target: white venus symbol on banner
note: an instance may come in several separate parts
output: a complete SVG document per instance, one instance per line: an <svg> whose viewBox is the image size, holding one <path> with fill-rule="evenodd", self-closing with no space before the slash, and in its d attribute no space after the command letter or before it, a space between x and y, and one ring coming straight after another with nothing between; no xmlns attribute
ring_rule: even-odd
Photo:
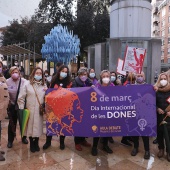
<svg viewBox="0 0 170 170"><path fill-rule="evenodd" d="M138 124L139 126L141 131L144 131L147 124L147 121L144 119L140 119L138 120Z"/></svg>

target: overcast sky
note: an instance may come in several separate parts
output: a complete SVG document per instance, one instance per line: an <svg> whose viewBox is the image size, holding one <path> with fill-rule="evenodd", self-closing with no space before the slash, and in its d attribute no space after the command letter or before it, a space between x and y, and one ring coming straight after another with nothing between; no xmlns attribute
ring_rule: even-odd
<svg viewBox="0 0 170 170"><path fill-rule="evenodd" d="M9 20L18 19L20 20L22 16L23 17L27 16L29 17L34 14L35 9L37 9L40 1L42 0L0 0L0 27L5 27L3 26L9 25Z"/></svg>

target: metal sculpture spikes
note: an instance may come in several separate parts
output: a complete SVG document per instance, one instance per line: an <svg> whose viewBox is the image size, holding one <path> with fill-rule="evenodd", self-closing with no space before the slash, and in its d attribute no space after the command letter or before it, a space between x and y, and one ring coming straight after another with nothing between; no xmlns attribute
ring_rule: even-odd
<svg viewBox="0 0 170 170"><path fill-rule="evenodd" d="M80 54L80 40L77 35L73 35L73 31L68 31L67 27L63 27L62 25L58 25L51 29L50 34L44 36L45 44L42 45L41 54L42 52L42 57L48 61L46 62L61 62L64 64L68 64L72 59L76 58L76 56Z"/></svg>

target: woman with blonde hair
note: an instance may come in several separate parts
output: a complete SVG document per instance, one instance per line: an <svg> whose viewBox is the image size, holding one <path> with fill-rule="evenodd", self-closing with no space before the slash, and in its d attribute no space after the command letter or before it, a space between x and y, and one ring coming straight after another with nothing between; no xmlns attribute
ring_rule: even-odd
<svg viewBox="0 0 170 170"><path fill-rule="evenodd" d="M47 88L45 83L43 71L40 67L36 67L32 72L29 79L28 83L22 88L18 98L18 101L19 109L24 109L25 103L26 100L26 107L30 112L30 114L28 122L27 129L26 133L29 138L30 142L30 150L31 152L40 151L39 144L39 137L42 135L43 131L43 115L40 115L40 105L44 104L44 102L45 92Z"/></svg>
<svg viewBox="0 0 170 170"><path fill-rule="evenodd" d="M0 133L1 131L1 122L5 117L7 113L7 109L9 101L9 95L7 87L6 80L3 75L2 71L3 65L3 64L0 60L0 95L1 93L0 98ZM4 151L0 151L0 161L5 161L5 159L2 154L6 153Z"/></svg>
<svg viewBox="0 0 170 170"><path fill-rule="evenodd" d="M159 151L157 155L160 159L161 158L164 156L164 151L165 147L164 145L165 135L165 130L167 130L168 134L169 142L170 140L170 110L167 108L170 104L169 105L170 93L170 88L169 77L167 73L164 73L160 74L156 83L155 86L159 88L158 89L156 94L156 98L157 116L157 138ZM168 141L165 141L166 145L167 159L170 163L170 150ZM165 121L168 123L164 125L163 126L162 122ZM165 126L167 127L164 127ZM164 129L165 128L167 129Z"/></svg>
<svg viewBox="0 0 170 170"><path fill-rule="evenodd" d="M111 75L109 71L108 70L105 70L101 71L100 75L100 79L96 85L95 83L95 87L102 87L111 86L115 86L111 81ZM95 156L98 154L98 149L97 149L99 138L100 137L94 137L93 140L93 144L91 152L92 155ZM110 153L114 153L113 152L108 145L108 143L109 137L103 137L103 150L106 152L112 154Z"/></svg>
<svg viewBox="0 0 170 170"><path fill-rule="evenodd" d="M11 77L6 81L8 88L9 95L10 99L8 109L9 122L8 129L8 142L7 146L8 148L12 148L14 139L16 135L16 131L17 119L17 110L18 112L17 102L18 96L20 92L20 90L27 82L27 80L23 78L21 78L21 75L18 67L14 66L10 68L9 73ZM27 144L28 144L28 142L26 138L26 136L25 135L22 139L22 143Z"/></svg>

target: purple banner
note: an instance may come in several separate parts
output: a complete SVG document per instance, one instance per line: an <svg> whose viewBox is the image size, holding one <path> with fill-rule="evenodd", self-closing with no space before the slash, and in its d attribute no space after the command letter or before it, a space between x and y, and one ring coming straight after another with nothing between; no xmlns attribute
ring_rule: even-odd
<svg viewBox="0 0 170 170"><path fill-rule="evenodd" d="M52 135L77 136L93 137L120 136L156 136L156 105L155 92L152 85L129 85L127 86L103 87L98 88L94 87L73 88L69 89L49 89L46 96L46 104L47 120L46 124L47 130L47 135L51 136Z"/></svg>

